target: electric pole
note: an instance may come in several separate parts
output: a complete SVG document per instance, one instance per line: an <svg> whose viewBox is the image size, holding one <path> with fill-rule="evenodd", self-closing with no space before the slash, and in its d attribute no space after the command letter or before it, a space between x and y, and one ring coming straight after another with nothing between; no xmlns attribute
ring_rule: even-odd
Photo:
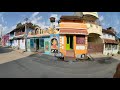
<svg viewBox="0 0 120 90"><path fill-rule="evenodd" d="M27 51L27 24L28 18L25 18L25 37L24 35L25 41L25 51Z"/></svg>

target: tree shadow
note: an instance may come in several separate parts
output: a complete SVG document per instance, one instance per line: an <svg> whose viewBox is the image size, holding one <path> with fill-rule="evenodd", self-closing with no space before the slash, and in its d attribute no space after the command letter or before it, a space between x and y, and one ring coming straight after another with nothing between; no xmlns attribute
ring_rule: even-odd
<svg viewBox="0 0 120 90"><path fill-rule="evenodd" d="M100 57L98 58L94 58L94 61L98 62L100 64L111 64L115 62L120 62L120 60L116 59L112 57Z"/></svg>
<svg viewBox="0 0 120 90"><path fill-rule="evenodd" d="M84 62L72 64L68 65L70 64L65 62L54 60L53 60L54 58L53 57L49 55L45 55L41 56L37 54L33 54L35 55L30 55L23 58L18 59L10 62L5 63L0 65L0 73L1 73L0 77L37 77L46 78L50 77L48 76L50 71L46 68L49 68L49 66L52 66L52 68L54 67L67 68L75 70L75 69L77 70L81 68L79 66L85 70L89 69L88 68L88 67L86 68L81 66ZM97 58L97 60L95 60L95 63L92 63L92 60L89 66L93 68L97 68L95 67L98 65L100 67L108 65L108 69L110 65L110 64L114 63L115 66L113 67L117 67L117 65L120 61L116 59L115 60L112 56L111 58L105 57L100 57L102 58ZM86 62L84 65L88 66ZM94 64L98 63L97 65L96 65ZM102 64L107 64L105 65Z"/></svg>
<svg viewBox="0 0 120 90"><path fill-rule="evenodd" d="M0 46L0 54L3 53L7 53L13 51L10 47L4 47Z"/></svg>

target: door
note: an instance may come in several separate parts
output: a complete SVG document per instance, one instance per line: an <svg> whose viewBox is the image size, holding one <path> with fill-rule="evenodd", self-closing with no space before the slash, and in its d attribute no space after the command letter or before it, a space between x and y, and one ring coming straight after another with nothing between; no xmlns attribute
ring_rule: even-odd
<svg viewBox="0 0 120 90"><path fill-rule="evenodd" d="M33 51L34 51L34 39L30 39L30 50Z"/></svg>
<svg viewBox="0 0 120 90"><path fill-rule="evenodd" d="M36 51L39 50L39 39L36 39Z"/></svg>
<svg viewBox="0 0 120 90"><path fill-rule="evenodd" d="M70 36L68 34L66 37L66 50L70 50Z"/></svg>
<svg viewBox="0 0 120 90"><path fill-rule="evenodd" d="M66 38L66 50L70 50L73 49L73 36L71 35L67 35Z"/></svg>

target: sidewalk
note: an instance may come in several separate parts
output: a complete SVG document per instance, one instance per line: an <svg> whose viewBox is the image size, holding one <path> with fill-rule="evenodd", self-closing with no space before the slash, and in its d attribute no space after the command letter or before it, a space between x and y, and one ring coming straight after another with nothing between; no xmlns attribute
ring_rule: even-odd
<svg viewBox="0 0 120 90"><path fill-rule="evenodd" d="M1 53L0 56L0 64L7 63L5 62L9 62L19 59L24 58L34 53L28 52L22 52L19 50L13 50L12 48L7 48L7 49L3 47L1 48L0 49L0 50L4 52L5 53ZM11 51L8 52L8 50L10 50L11 49Z"/></svg>
<svg viewBox="0 0 120 90"><path fill-rule="evenodd" d="M98 53L96 54L90 54L94 60L107 59L111 58L115 59L120 60L120 54L117 54L113 56L109 56L101 54L102 53Z"/></svg>

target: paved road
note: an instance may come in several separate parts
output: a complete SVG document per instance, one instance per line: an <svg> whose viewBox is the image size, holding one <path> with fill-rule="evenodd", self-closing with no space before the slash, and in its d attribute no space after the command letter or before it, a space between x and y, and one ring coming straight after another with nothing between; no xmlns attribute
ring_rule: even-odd
<svg viewBox="0 0 120 90"><path fill-rule="evenodd" d="M77 62L69 62L59 61L52 57L47 55L41 55L43 56L37 55L30 55L32 56L28 56L17 59L13 61L2 64L0 64L0 78L112 78L113 75L115 71L116 66L119 62L118 60L112 59L111 58L111 62L105 62L107 63L100 61L102 62L96 62L98 61L92 62L93 61ZM0 55L4 53L8 52L6 48L6 51L5 48L0 48Z"/></svg>

